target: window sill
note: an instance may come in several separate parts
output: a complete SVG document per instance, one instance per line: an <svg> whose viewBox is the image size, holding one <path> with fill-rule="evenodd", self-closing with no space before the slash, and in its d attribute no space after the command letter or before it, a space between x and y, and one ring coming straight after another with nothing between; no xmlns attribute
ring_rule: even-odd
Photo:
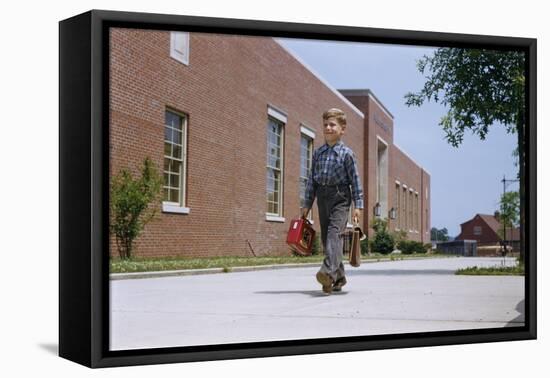
<svg viewBox="0 0 550 378"><path fill-rule="evenodd" d="M189 62L188 58L186 58L180 57L174 54L170 55L170 57L184 65L189 66Z"/></svg>
<svg viewBox="0 0 550 378"><path fill-rule="evenodd" d="M277 222L283 223L285 222L285 218L279 216L266 214L266 221Z"/></svg>
<svg viewBox="0 0 550 378"><path fill-rule="evenodd" d="M190 208L184 207L169 203L163 203L162 206L162 212L167 213L187 214L191 213L190 212Z"/></svg>

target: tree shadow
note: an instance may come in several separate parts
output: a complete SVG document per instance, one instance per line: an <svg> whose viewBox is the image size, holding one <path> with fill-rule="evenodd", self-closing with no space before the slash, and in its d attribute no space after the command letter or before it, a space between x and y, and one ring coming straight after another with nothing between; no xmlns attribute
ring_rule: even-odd
<svg viewBox="0 0 550 378"><path fill-rule="evenodd" d="M291 291L293 290L288 290L286 291L259 291L254 293L257 294L297 294L306 295L312 297L325 297L330 296L320 290L299 290ZM349 293L346 291L342 291L338 292L334 292L329 295L346 295Z"/></svg>
<svg viewBox="0 0 550 378"><path fill-rule="evenodd" d="M454 275L455 270L445 269L422 269L424 270L417 269L413 270L401 269L370 269L366 270L346 270L346 275L359 275L382 276L412 275Z"/></svg>

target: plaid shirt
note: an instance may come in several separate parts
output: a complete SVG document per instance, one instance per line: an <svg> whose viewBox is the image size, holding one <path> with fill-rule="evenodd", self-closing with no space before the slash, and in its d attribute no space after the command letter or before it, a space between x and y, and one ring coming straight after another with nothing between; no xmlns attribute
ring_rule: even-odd
<svg viewBox="0 0 550 378"><path fill-rule="evenodd" d="M352 197L355 204L355 208L360 209L364 208L362 185L358 173L357 163L353 151L342 142L338 141L335 145L331 147L326 143L313 152L312 167L309 175L305 193L305 199L302 204L304 208L311 208L315 199L316 190L318 185L351 185Z"/></svg>

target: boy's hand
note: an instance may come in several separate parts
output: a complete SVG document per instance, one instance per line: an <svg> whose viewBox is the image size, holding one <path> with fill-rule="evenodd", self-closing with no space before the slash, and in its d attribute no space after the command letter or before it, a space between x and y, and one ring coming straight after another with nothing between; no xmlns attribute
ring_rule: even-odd
<svg viewBox="0 0 550 378"><path fill-rule="evenodd" d="M310 208L303 208L302 211L302 218L306 219L310 210Z"/></svg>

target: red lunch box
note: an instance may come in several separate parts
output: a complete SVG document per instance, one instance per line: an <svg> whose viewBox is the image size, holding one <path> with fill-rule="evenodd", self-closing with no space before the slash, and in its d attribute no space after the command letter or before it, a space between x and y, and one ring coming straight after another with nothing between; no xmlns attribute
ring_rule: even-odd
<svg viewBox="0 0 550 378"><path fill-rule="evenodd" d="M315 235L315 231L312 226L308 219L300 218L298 219L293 219L290 224L290 226L287 237L287 243L293 251L301 255L311 255L312 252L313 242Z"/></svg>

